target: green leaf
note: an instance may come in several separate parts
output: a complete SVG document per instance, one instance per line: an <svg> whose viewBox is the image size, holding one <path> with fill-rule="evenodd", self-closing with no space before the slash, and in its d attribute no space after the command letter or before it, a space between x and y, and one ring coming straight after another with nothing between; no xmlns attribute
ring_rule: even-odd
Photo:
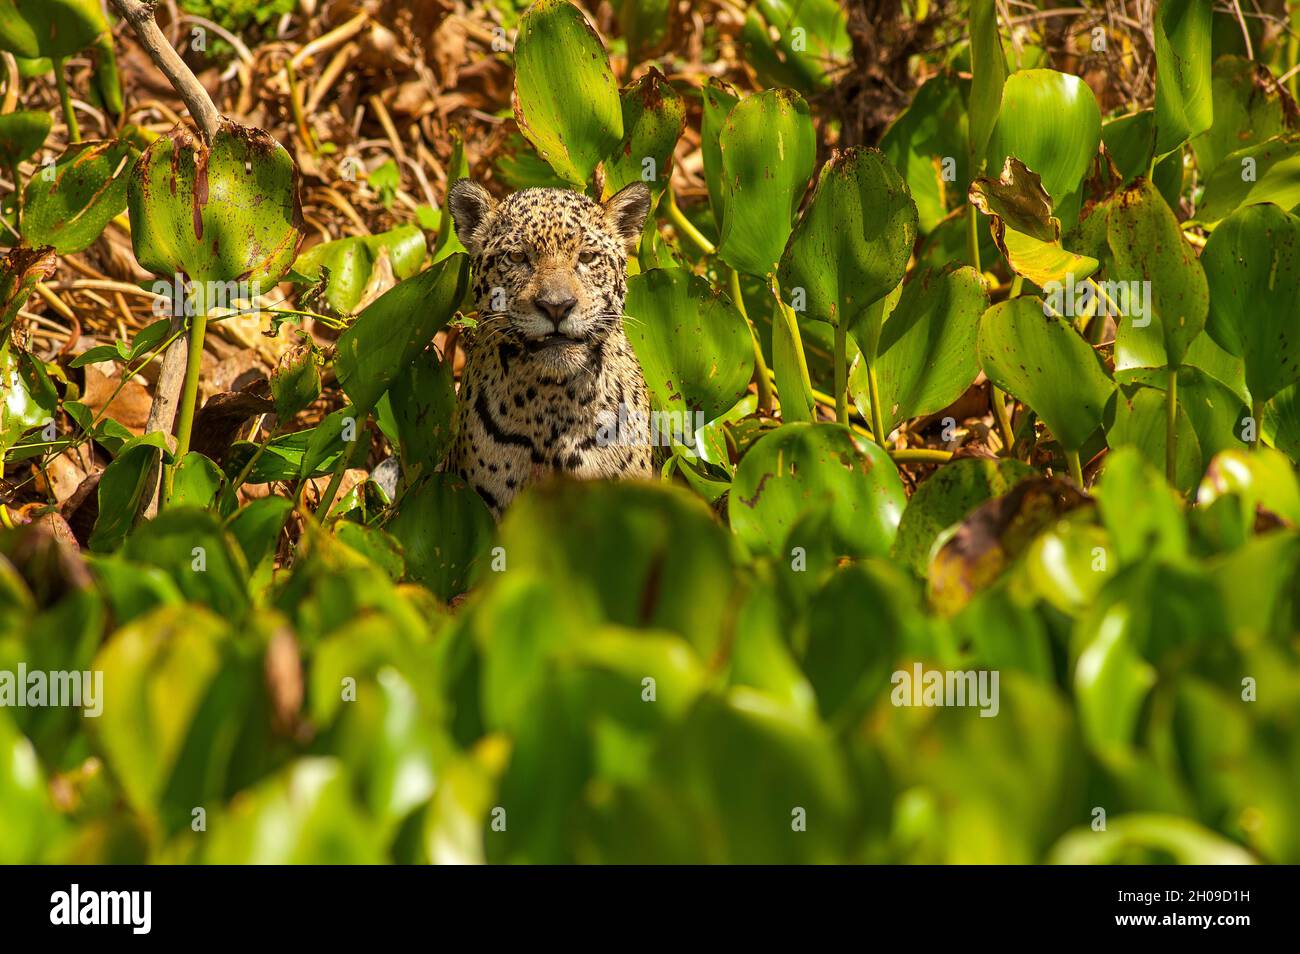
<svg viewBox="0 0 1300 954"><path fill-rule="evenodd" d="M998 17L995 0L972 0L969 13L970 54L972 77L969 111L970 147L976 161L983 158L998 117L1007 75L1007 63L998 32ZM980 170L971 168L971 175L975 174Z"/></svg>
<svg viewBox="0 0 1300 954"><path fill-rule="evenodd" d="M299 463L299 470L296 476L304 480L326 468L326 461L336 462L350 453L359 437L364 440L362 436L367 419L366 414L359 414L355 407L345 407L330 414L316 427L309 430L304 452Z"/></svg>
<svg viewBox="0 0 1300 954"><path fill-rule="evenodd" d="M401 545L393 536L383 531L344 519L336 522L334 526L334 535L348 546L364 556L381 569L394 581L399 581L405 577L405 563Z"/></svg>
<svg viewBox="0 0 1300 954"><path fill-rule="evenodd" d="M1107 557L1109 538L1105 530L1088 521L1090 517L1083 519L1065 518L1038 535L1029 546L1019 567L1018 580L1022 581L1023 592L1029 592L1064 614L1076 616L1094 601L1102 587L1117 569Z"/></svg>
<svg viewBox="0 0 1300 954"><path fill-rule="evenodd" d="M280 534L289 513L293 508L293 501L287 497L269 496L250 501L229 517L225 524L226 531L237 544L251 573L255 578L261 571L268 571L274 559Z"/></svg>
<svg viewBox="0 0 1300 954"><path fill-rule="evenodd" d="M1241 208L1214 229L1200 259L1209 285L1210 313L1206 331L1228 352L1243 357L1247 386L1253 399L1261 405L1300 379L1300 330L1296 326L1296 293L1300 286L1300 218L1266 203Z"/></svg>
<svg viewBox="0 0 1300 954"><path fill-rule="evenodd" d="M624 329L633 347L657 408L682 415L683 426L693 433L698 424L712 421L734 405L745 392L755 367L751 332L742 315L724 294L712 288L707 281L680 268L652 270L629 278Z"/></svg>
<svg viewBox="0 0 1300 954"><path fill-rule="evenodd" d="M100 717L91 721L94 738L132 808L153 819L161 813L174 772L181 761L187 740L222 665L221 641L227 636L227 623L206 609L183 605L163 606L111 634L94 660L94 670L102 672L106 690L111 693Z"/></svg>
<svg viewBox="0 0 1300 954"><path fill-rule="evenodd" d="M1146 109L1105 122L1102 129L1102 138L1108 153L1118 170L1125 186L1139 177L1148 175L1152 168L1155 146L1155 109ZM1153 183L1171 209L1178 209L1183 188L1184 166L1181 151L1176 150L1163 158L1155 160Z"/></svg>
<svg viewBox="0 0 1300 954"><path fill-rule="evenodd" d="M791 528L804 516L816 509L829 509L837 542L853 555L888 555L907 499L898 472L884 450L842 425L822 424L788 424L758 439L738 464L728 504L730 524L740 540L757 553L778 556Z"/></svg>
<svg viewBox="0 0 1300 954"><path fill-rule="evenodd" d="M487 826L495 795L495 781L481 763L482 759L466 755L452 758L444 765L428 809L425 813L421 835L426 853L432 864L484 864L483 833ZM634 3L640 0L627 0Z"/></svg>
<svg viewBox="0 0 1300 954"><path fill-rule="evenodd" d="M717 503L730 489L730 479L719 479L707 472L707 468L699 458L691 458L678 448L677 452L665 465L664 474L669 476L673 473L680 474L695 493L711 505ZM691 450L692 454L704 442L715 436L706 429L699 431L696 444Z"/></svg>
<svg viewBox="0 0 1300 954"><path fill-rule="evenodd" d="M1162 456L1159 466L1149 463L1138 448L1123 447L1112 450L1106 458L1104 471L1095 490L1102 519L1121 565L1132 565L1149 556L1173 560L1183 556L1188 550L1188 533L1185 525L1181 498L1164 480Z"/></svg>
<svg viewBox="0 0 1300 954"><path fill-rule="evenodd" d="M451 217L447 210L447 201L451 186L459 179L469 177L469 168L462 133L454 126L450 131L452 150L446 174L447 191L444 195L443 210L427 210L432 215L436 215L437 236L433 246L435 254L434 261L439 261L454 253L467 251L456 234ZM429 224L417 213L422 228L429 229Z"/></svg>
<svg viewBox="0 0 1300 954"><path fill-rule="evenodd" d="M7 166L15 166L31 157L44 143L52 127L51 114L46 112L21 110L0 115L0 161Z"/></svg>
<svg viewBox="0 0 1300 954"><path fill-rule="evenodd" d="M161 318L141 329L134 337L127 355L127 361L133 361L142 357L157 346L166 338L171 326L171 320L167 318Z"/></svg>
<svg viewBox="0 0 1300 954"><path fill-rule="evenodd" d="M434 336L454 315L468 288L467 257L456 253L437 263L418 275L395 286L366 308L340 337L337 347L336 372L340 384L359 410L368 412L396 378L432 340Z"/></svg>
<svg viewBox="0 0 1300 954"><path fill-rule="evenodd" d="M1252 537L1234 550L1211 558L1208 562L1208 569L1235 637L1241 645L1255 645L1264 641L1275 641L1279 635L1289 630L1300 566L1300 533L1274 532ZM1229 695L1229 704L1235 708L1239 703ZM1284 707L1290 703L1278 700Z"/></svg>
<svg viewBox="0 0 1300 954"><path fill-rule="evenodd" d="M111 455L116 455L126 443L136 437L131 431L110 417L104 417L92 426L96 414L83 403L64 400L63 409L75 425L86 435L92 438Z"/></svg>
<svg viewBox="0 0 1300 954"><path fill-rule="evenodd" d="M622 143L606 161L603 198L607 199L632 182L645 180L656 196L666 187L670 177L673 151L686 123L686 110L683 98L656 68L652 68L620 93L624 135Z"/></svg>
<svg viewBox="0 0 1300 954"><path fill-rule="evenodd" d="M774 296L772 300L772 369L781 404L782 419L786 422L811 422L814 418L815 401L802 343L802 332L793 312Z"/></svg>
<svg viewBox="0 0 1300 954"><path fill-rule="evenodd" d="M1047 312L1041 298L1021 297L992 306L982 318L976 342L980 365L991 381L1033 408L1066 450L1077 451L1100 425L1104 408L1115 387L1097 355L1067 322Z"/></svg>
<svg viewBox="0 0 1300 954"><path fill-rule="evenodd" d="M188 452L178 463L173 473L173 490L167 506L187 506L206 509L213 506L225 480L224 474L214 462L199 452Z"/></svg>
<svg viewBox="0 0 1300 954"><path fill-rule="evenodd" d="M723 183L723 168L720 141L721 133L732 110L740 100L739 94L730 84L716 77L710 77L702 89L702 110L700 131L702 163L714 222L720 230L724 216L726 193Z"/></svg>
<svg viewBox="0 0 1300 954"><path fill-rule="evenodd" d="M321 392L321 375L313 343L309 340L286 350L280 357L270 377L270 386L275 405L275 412L282 425L288 422L300 411L304 410L314 402Z"/></svg>
<svg viewBox="0 0 1300 954"><path fill-rule="evenodd" d="M35 246L50 245L63 255L82 251L96 241L109 221L126 209L129 175L135 151L129 142L118 140L76 143L68 147L53 168L53 177L47 176L45 170L31 178L26 187L23 226L26 239Z"/></svg>
<svg viewBox="0 0 1300 954"><path fill-rule="evenodd" d="M943 465L916 489L903 512L890 556L910 567L920 578L925 576L934 544L944 529L959 522L976 506L990 499L1003 496L1017 483L1035 472L1028 465L1013 459L963 458Z"/></svg>
<svg viewBox="0 0 1300 954"><path fill-rule="evenodd" d="M675 636L651 630L638 632L610 627L594 627L568 595L558 593L533 572L526 572L497 588L473 621L475 641L482 651L483 714L488 727L526 735L528 724L536 720L537 694L562 687L574 695L609 676L619 681L633 675L635 689L623 699L607 698L620 710L629 702L641 703L641 680L647 672L655 675L657 699L674 717L680 715L698 693L704 678L703 667L690 646ZM621 713L605 713L623 722ZM585 705L588 700L573 698L572 702ZM646 713L651 721L663 717Z"/></svg>
<svg viewBox="0 0 1300 954"><path fill-rule="evenodd" d="M727 597L732 585L732 542L701 501L682 488L630 481L609 483L557 482L530 489L511 505L502 524L501 542L506 572L531 571L544 580L568 580L573 601L586 597L612 624L672 631L685 637L704 658L711 658L721 645L731 610Z"/></svg>
<svg viewBox="0 0 1300 954"><path fill-rule="evenodd" d="M1117 169L1125 186L1150 172L1155 148L1155 109L1146 109L1105 121L1102 127L1102 138L1107 152ZM1155 164L1154 182L1168 205L1174 209L1178 208L1184 170L1181 153L1172 153Z"/></svg>
<svg viewBox="0 0 1300 954"><path fill-rule="evenodd" d="M999 232L999 225L996 219L993 224L995 240L1014 272L1041 286L1064 283L1072 279L1080 283L1095 272L1099 263L1093 258L1063 249L1059 242L1044 242L1010 229Z"/></svg>
<svg viewBox="0 0 1300 954"><path fill-rule="evenodd" d="M1212 82L1213 122L1210 128L1191 140L1199 175L1204 180L1208 180L1222 160L1233 152L1262 142L1286 131L1287 125L1283 95L1280 87L1263 64L1240 56L1227 55L1218 57L1214 64Z"/></svg>
<svg viewBox="0 0 1300 954"><path fill-rule="evenodd" d="M1149 464L1162 466L1166 458L1167 426L1166 393L1160 390L1140 386L1128 396L1125 389L1118 390L1114 422L1107 430L1107 440L1111 447L1132 446L1138 449ZM1176 413L1176 455L1174 484L1181 491L1189 491L1200 478L1204 460L1197 435L1184 408L1180 405Z"/></svg>
<svg viewBox="0 0 1300 954"><path fill-rule="evenodd" d="M1284 452L1294 461L1300 462L1300 385L1293 385L1281 391L1265 406L1264 422L1259 422L1265 436L1273 446Z"/></svg>
<svg viewBox="0 0 1300 954"><path fill-rule="evenodd" d="M959 639L969 640L973 656L972 663L984 668L1025 672L1043 682L1055 679L1053 649L1040 607L1022 605L1014 595L1022 583L1009 574L978 594L949 620L954 636Z"/></svg>
<svg viewBox="0 0 1300 954"><path fill-rule="evenodd" d="M801 288L806 295L806 317L836 325L853 324L867 307L885 297L902 279L917 233L917 212L903 180L882 153L875 149L854 147L835 154L822 168L815 191L786 246L778 272L784 295L795 301ZM874 349L860 339L859 343L874 357Z"/></svg>
<svg viewBox="0 0 1300 954"><path fill-rule="evenodd" d="M313 283L326 275L325 300L336 313L350 315L362 299L381 256L387 256L397 281L405 280L417 274L427 258L427 246L423 231L417 225L407 225L374 235L348 237L319 244L300 255L294 263L291 277Z"/></svg>
<svg viewBox="0 0 1300 954"><path fill-rule="evenodd" d="M559 176L546 161L539 157L527 140L517 132L510 132L505 136L501 150L495 161L496 174L514 190L537 187L572 188L574 184Z"/></svg>
<svg viewBox="0 0 1300 954"><path fill-rule="evenodd" d="M155 518L142 524L127 537L121 551L124 558L144 565L155 566L167 572L187 599L207 606L227 619L238 619L250 605L247 587L248 570L231 536L226 532L217 516L204 510L170 505Z"/></svg>
<svg viewBox="0 0 1300 954"><path fill-rule="evenodd" d="M8 449L13 446L24 433L51 420L57 409L57 395L38 361L24 352L18 351L6 340L0 343L0 396L4 397L0 405L0 461Z"/></svg>
<svg viewBox="0 0 1300 954"><path fill-rule="evenodd" d="M843 755L826 727L754 690L737 686L720 697L704 695L683 721L671 727L660 740L644 785L620 787L607 807L584 828L590 831L597 859L605 862L818 863L844 862L854 857L842 834L857 824L858 802ZM806 831L791 832L796 808L810 821ZM810 824L816 817L824 820L825 827Z"/></svg>
<svg viewBox="0 0 1300 954"><path fill-rule="evenodd" d="M1248 851L1187 818L1151 813L1134 813L1110 817L1105 830L1100 832L1086 828L1076 830L1063 837L1053 848L1049 861L1054 864L1075 865L1168 864L1213 866L1235 864L1252 864L1256 861Z"/></svg>
<svg viewBox="0 0 1300 954"><path fill-rule="evenodd" d="M600 161L611 153L625 135L617 86L604 47L580 9L563 0L537 0L521 18L515 49L516 83L515 117L520 129L557 174L575 186L583 187Z"/></svg>
<svg viewBox="0 0 1300 954"><path fill-rule="evenodd" d="M882 705L871 735L879 740L888 772L900 794L893 825L911 837L900 842L909 859L952 864L1025 864L1035 862L1071 819L1087 816L1087 805L1080 787L1084 781L1073 710L1052 684L1015 671L1000 673L995 717L980 717L994 711L992 704L977 710L967 707L918 708ZM909 827L906 806L927 795L933 808ZM943 670L933 663L900 660L899 669L914 681L917 666L923 673ZM898 682L891 695L906 698L908 685Z"/></svg>
<svg viewBox="0 0 1300 954"><path fill-rule="evenodd" d="M1245 385L1244 364L1240 357L1231 355L1218 344L1210 333L1205 333L1194 339L1185 357L1185 366L1197 368L1206 376L1224 386L1244 404L1249 402L1249 393Z"/></svg>
<svg viewBox="0 0 1300 954"><path fill-rule="evenodd" d="M388 395L396 427L403 472L409 480L423 473L431 473L446 457L455 435L455 414L456 390L451 368L430 351L417 356L393 382Z"/></svg>
<svg viewBox="0 0 1300 954"><path fill-rule="evenodd" d="M366 182L377 195L381 203L386 208L391 208L401 183L401 174L396 160L390 159L383 162L366 174Z"/></svg>
<svg viewBox="0 0 1300 954"><path fill-rule="evenodd" d="M384 528L403 545L409 577L428 588L444 602L468 590L487 570L488 552L494 533L494 523L486 505L468 485L458 478L442 474L431 474L405 493L397 511Z"/></svg>
<svg viewBox="0 0 1300 954"><path fill-rule="evenodd" d="M923 624L914 585L894 568L873 560L846 566L835 572L812 600L806 618L807 638L801 666L814 690L820 715L834 725L851 725L868 711L874 701L887 692L898 655L915 637L909 634ZM871 620L871 626L856 625L861 620Z"/></svg>
<svg viewBox="0 0 1300 954"><path fill-rule="evenodd" d="M760 585L750 587L741 603L736 626L747 635L732 645L729 678L729 685L745 685L762 691L779 703L795 712L811 716L817 712L817 703L811 686L795 661L781 623L777 596L771 587ZM791 575L803 575L792 570Z"/></svg>
<svg viewBox="0 0 1300 954"><path fill-rule="evenodd" d="M941 222L925 237L917 251L917 263L935 269L941 268L955 261L963 261L969 256L969 219L966 215L950 216ZM1000 252L988 230L977 228L976 232L980 250L981 263L995 261Z"/></svg>
<svg viewBox="0 0 1300 954"><path fill-rule="evenodd" d="M1180 407L1186 414L1196 435L1202 454L1202 459L1206 460L1224 450L1242 448L1245 420L1250 412L1242 399L1227 386L1197 367L1186 365L1178 371L1177 399ZM1168 382L1167 377L1158 383L1162 390L1167 387Z"/></svg>
<svg viewBox="0 0 1300 954"><path fill-rule="evenodd" d="M1295 525L1300 525L1300 486L1293 468L1285 456L1271 448L1261 447L1251 451L1243 450L1226 451L1216 456L1209 464L1197 492L1197 503L1202 507L1208 507L1223 497L1231 495L1237 499L1246 526L1254 526L1257 509L1265 510Z"/></svg>
<svg viewBox="0 0 1300 954"><path fill-rule="evenodd" d="M101 475L97 490L99 508L98 515L89 543L90 549L102 552L113 550L122 541L137 519L151 485L158 477L157 468L166 450L166 442L162 432L153 432L126 442Z"/></svg>
<svg viewBox="0 0 1300 954"><path fill-rule="evenodd" d="M1294 210L1300 203L1300 136L1288 134L1231 153L1220 162L1206 182L1205 191L1194 220L1211 227L1225 219L1241 206L1270 202L1286 210Z"/></svg>
<svg viewBox="0 0 1300 954"><path fill-rule="evenodd" d="M246 479L247 483L253 484L311 478L332 473L341 455L353 445L340 439L348 417L357 422L358 414L354 407L347 406L326 416L317 426L277 437L269 441ZM224 463L228 476L237 475L256 452L257 445L247 441L237 441L232 445Z"/></svg>
<svg viewBox="0 0 1300 954"><path fill-rule="evenodd" d="M11 865L39 863L50 858L50 849L56 842L63 826L62 820L52 804L46 779L32 743L19 731L6 710L0 712L0 863Z"/></svg>
<svg viewBox="0 0 1300 954"><path fill-rule="evenodd" d="M78 355L67 365L72 368L79 368L86 365L110 361L122 360L121 355L116 345L102 345L93 347ZM171 320L166 319L168 326Z"/></svg>
<svg viewBox="0 0 1300 954"><path fill-rule="evenodd" d="M622 0L617 6L620 32L627 40L629 65L639 64L656 52L661 51L669 39L671 0Z"/></svg>
<svg viewBox="0 0 1300 954"><path fill-rule="evenodd" d="M937 273L926 269L904 285L900 300L883 326L875 368L885 430L887 434L903 421L941 410L962 395L980 372L974 349L979 321L989 302L982 278L970 267L956 267ZM849 379L850 392L864 418L870 420L870 396L863 362L856 363Z"/></svg>
<svg viewBox="0 0 1300 954"><path fill-rule="evenodd" d="M266 132L224 120L209 148L181 126L156 140L139 159L128 185L127 196L134 253L142 266L160 275L186 274L205 294L204 306L223 305L202 283L240 281L247 290L236 297L250 297L268 290L286 274L294 260L301 237L301 209L298 193L298 169L287 151Z"/></svg>
<svg viewBox="0 0 1300 954"><path fill-rule="evenodd" d="M949 73L942 73L927 80L916 92L906 110L893 121L880 140L880 149L903 177L917 206L919 232L929 234L947 215L950 207L962 198L963 185L969 181L970 147L967 116L963 92L964 85Z"/></svg>
<svg viewBox="0 0 1300 954"><path fill-rule="evenodd" d="M754 68L765 85L792 87L811 94L830 88L836 70L842 68L851 58L852 48L847 29L847 14L836 0L758 0L748 8L740 36L741 51L745 62Z"/></svg>
<svg viewBox="0 0 1300 954"><path fill-rule="evenodd" d="M357 734L355 754L350 746L341 752L362 783L365 804L389 831L396 831L405 817L428 800L436 785L436 765L441 756L437 726L430 717L431 713L412 684L413 676L402 673L393 665L384 665L376 672L374 695L378 697L369 711L350 705L344 718L354 727L364 719L369 724L352 730ZM350 726L345 722L343 731L347 732Z"/></svg>
<svg viewBox="0 0 1300 954"><path fill-rule="evenodd" d="M0 346L8 341L10 329L19 312L34 292L36 284L53 276L57 269L57 257L53 249L47 247L35 249L19 246L9 250L0 268Z"/></svg>
<svg viewBox="0 0 1300 954"><path fill-rule="evenodd" d="M280 772L244 792L213 822L213 836L203 844L203 861L221 865L376 864L384 860L379 833L352 796L352 782L342 764L335 758L305 757L292 762ZM264 837L267 830L277 831L276 838Z"/></svg>
<svg viewBox="0 0 1300 954"><path fill-rule="evenodd" d="M1138 367L1179 367L1190 345L1205 325L1209 299L1204 270L1190 244L1184 239L1176 217L1148 180L1142 180L1119 193L1109 212L1107 237L1114 264L1113 278L1120 281L1148 283L1140 288L1149 288L1149 305L1143 292L1144 313L1140 316L1130 304L1128 316L1117 316L1116 370Z"/></svg>
<svg viewBox="0 0 1300 954"><path fill-rule="evenodd" d="M793 220L812 173L815 156L815 134L808 105L798 94L784 88L757 93L741 101L732 110L718 137L722 162L723 216L718 255L738 271L762 277L774 271L790 236Z"/></svg>
<svg viewBox="0 0 1300 954"><path fill-rule="evenodd" d="M110 28L98 0L0 0L0 48L27 59L46 58L66 58L93 44L98 36Z"/></svg>
<svg viewBox="0 0 1300 954"><path fill-rule="evenodd" d="M1157 8L1152 26L1156 52L1156 156L1163 156L1209 128L1213 120L1213 103L1211 79L1212 6L1202 0L1165 0Z"/></svg>
<svg viewBox="0 0 1300 954"><path fill-rule="evenodd" d="M121 627L160 606L184 603L184 597L168 575L156 567L142 565L123 559L119 552L108 556L88 555L87 562L95 578L98 589L103 593L112 612L115 625Z"/></svg>
<svg viewBox="0 0 1300 954"><path fill-rule="evenodd" d="M1116 758L1125 756L1133 742L1138 717L1143 701L1157 679L1157 670L1144 660L1134 644L1133 621L1129 607L1122 601L1107 610L1075 663L1074 684L1084 736L1092 749L1102 755Z"/></svg>
<svg viewBox="0 0 1300 954"><path fill-rule="evenodd" d="M997 121L993 129L986 152L989 170L1001 168L1008 157L1014 157L1041 176L1042 184L1053 200L1063 220L1071 224L1077 215L1077 201L1071 200L1096 156L1101 137L1101 118L1095 95L1082 78L1048 69L1032 69L1013 73L1006 79Z"/></svg>
<svg viewBox="0 0 1300 954"><path fill-rule="evenodd" d="M121 78L114 49L114 38L111 28L98 36L91 50L90 57L94 68L90 90L90 97L92 104L105 109L114 120L121 120L125 109Z"/></svg>

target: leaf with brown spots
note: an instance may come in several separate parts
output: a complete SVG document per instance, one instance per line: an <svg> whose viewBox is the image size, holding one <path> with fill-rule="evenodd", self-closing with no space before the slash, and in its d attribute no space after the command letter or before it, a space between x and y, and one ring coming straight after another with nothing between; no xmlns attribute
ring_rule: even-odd
<svg viewBox="0 0 1300 954"><path fill-rule="evenodd" d="M941 615L952 615L968 603L977 592L994 581L1012 561L1024 551L1039 533L1068 511L1091 505L1091 500L1064 479L1035 476L1024 480L1007 494L981 504L972 511L938 549L929 567L930 602Z"/></svg>
<svg viewBox="0 0 1300 954"><path fill-rule="evenodd" d="M133 246L139 262L159 275L183 274L197 282L246 282L245 295L267 290L283 277L293 263L302 236L297 167L284 147L264 131L225 120L209 148L180 126L154 142L136 164L127 191ZM224 301L207 301L209 307L229 304Z"/></svg>

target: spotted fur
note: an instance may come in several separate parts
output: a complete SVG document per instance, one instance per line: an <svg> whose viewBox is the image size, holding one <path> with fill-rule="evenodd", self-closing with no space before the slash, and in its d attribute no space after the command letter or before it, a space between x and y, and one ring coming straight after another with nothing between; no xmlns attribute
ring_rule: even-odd
<svg viewBox="0 0 1300 954"><path fill-rule="evenodd" d="M471 255L478 324L464 339L466 358L457 405L457 432L447 469L466 478L498 516L524 486L557 473L581 479L652 477L652 451L647 442L634 440L628 427L618 440L616 423L649 419L649 399L640 367L623 330L622 317L626 287L626 254L637 242L649 205L649 192L637 182L600 204L577 192L560 189L524 189L496 203L478 183L460 179L452 188L449 202L459 237Z"/></svg>

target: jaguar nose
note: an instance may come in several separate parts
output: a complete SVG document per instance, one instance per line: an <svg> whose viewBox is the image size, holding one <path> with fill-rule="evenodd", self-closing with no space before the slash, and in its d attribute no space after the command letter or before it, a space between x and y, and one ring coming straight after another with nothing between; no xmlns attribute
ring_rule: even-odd
<svg viewBox="0 0 1300 954"><path fill-rule="evenodd" d="M573 297L543 294L538 296L534 300L535 305L547 315L557 325L572 312L577 303L577 299Z"/></svg>

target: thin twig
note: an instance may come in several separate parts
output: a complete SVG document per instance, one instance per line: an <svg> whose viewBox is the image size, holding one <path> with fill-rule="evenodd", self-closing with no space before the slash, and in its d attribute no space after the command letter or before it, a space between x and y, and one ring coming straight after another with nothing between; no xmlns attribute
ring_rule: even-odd
<svg viewBox="0 0 1300 954"><path fill-rule="evenodd" d="M122 17L130 24L146 53L179 94L199 129L204 141L211 143L220 127L223 118L206 90L165 37L154 18L155 0L144 2L137 0L111 0L114 6Z"/></svg>
<svg viewBox="0 0 1300 954"><path fill-rule="evenodd" d="M300 69L309 58L326 51L350 39L362 30L369 18L369 14L363 11L333 30L307 43L294 54L290 62L295 69Z"/></svg>

